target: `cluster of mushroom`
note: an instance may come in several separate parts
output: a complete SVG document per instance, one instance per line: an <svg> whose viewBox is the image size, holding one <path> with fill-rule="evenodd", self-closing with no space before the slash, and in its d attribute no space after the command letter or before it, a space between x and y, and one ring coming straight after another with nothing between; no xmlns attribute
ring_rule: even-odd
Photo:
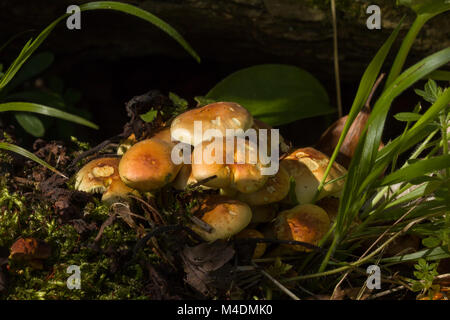
<svg viewBox="0 0 450 320"><path fill-rule="evenodd" d="M177 190L184 190L194 183L204 188L220 190L217 195L212 195L205 199L193 214L210 226L212 230L206 230L193 223L192 229L207 241L237 237L263 238L267 226L272 227L273 234L280 240L293 240L317 244L328 230L335 215L335 202L344 184L344 179L337 179L345 175L346 169L334 162L323 189L316 199L324 204L322 208L312 203L318 186L324 175L329 160L326 155L310 147L296 149L281 160L279 169L274 175L265 175L263 170L266 166L259 157L253 163L248 157L248 152L254 147L245 136L232 136L234 143L232 148L226 148L230 128L240 133L252 128L258 131L262 129L272 129L270 126L253 118L247 110L238 104L230 102L217 102L182 113L174 119L169 127L164 129L148 139L136 143L132 136L119 147L118 153L122 158L102 158L91 161L80 170L76 177L76 188L82 191L103 193L102 200L110 204L121 198L126 200L131 193L137 195L141 192L152 192L170 184ZM172 159L173 148L181 143L191 151L191 160L197 154L213 153L215 159L219 158L224 161L206 161L202 156L200 161L190 161L191 163L175 163ZM219 135L223 144L223 154L218 157L207 147L212 138L219 139ZM295 195L298 205L292 207L288 199L292 178L295 182ZM203 131L216 132L211 136L196 136L194 122L200 123ZM264 247L258 246L253 257L258 257L264 254ZM288 149L280 136L279 147L284 153ZM302 246L291 246L290 249L303 251L308 249ZM281 212L276 212L279 206L290 208Z"/></svg>

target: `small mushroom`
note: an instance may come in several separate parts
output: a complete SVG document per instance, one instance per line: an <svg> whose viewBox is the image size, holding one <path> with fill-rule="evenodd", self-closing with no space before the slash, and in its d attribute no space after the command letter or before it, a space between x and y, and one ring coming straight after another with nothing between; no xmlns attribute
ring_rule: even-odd
<svg viewBox="0 0 450 320"><path fill-rule="evenodd" d="M285 168L290 176L295 179L295 191L297 200L300 204L311 203L313 200L318 187L324 175L330 159L324 154L310 147L295 150L281 161L281 166ZM329 182L335 180L334 182L325 184L318 197L320 199L331 195L338 196L344 185L346 179L340 178L346 174L347 170L336 162L334 162L325 182Z"/></svg>
<svg viewBox="0 0 450 320"><path fill-rule="evenodd" d="M264 238L264 235L260 232L254 229L246 228L236 235L235 237L239 239L253 239ZM265 252L267 247L267 243L259 242L258 244L257 242L253 252L252 259L257 259L264 255Z"/></svg>
<svg viewBox="0 0 450 320"><path fill-rule="evenodd" d="M252 214L250 207L248 205L237 200L219 196L214 196L208 198L202 202L199 209L194 214L204 222L212 227L211 233L196 225L192 225L192 230L202 237L205 240L211 242L220 239L227 239L238 233L248 226L251 220Z"/></svg>
<svg viewBox="0 0 450 320"><path fill-rule="evenodd" d="M277 202L281 200L286 197L289 191L290 183L290 178L287 172L284 168L280 167L276 175L269 177L267 181L263 187L256 191L252 193L239 193L236 198L252 206L260 206L269 204Z"/></svg>
<svg viewBox="0 0 450 320"><path fill-rule="evenodd" d="M119 171L120 177L124 183L128 186L144 192L155 190L161 188L174 180L182 166L173 163L171 157L172 144L157 138L151 138L139 142L132 146L123 156L119 164Z"/></svg>
<svg viewBox="0 0 450 320"><path fill-rule="evenodd" d="M110 204L121 199L127 200L129 194L139 195L137 191L125 185L120 178L118 168L120 160L119 158L99 158L89 162L80 169L76 175L75 188L77 190L92 193L102 193L102 199L105 203Z"/></svg>
<svg viewBox="0 0 450 320"><path fill-rule="evenodd" d="M195 136L194 127L196 121L201 122L202 129L201 127L203 133L210 129L218 130L216 131L222 137L226 137L226 129L241 129L245 131L251 127L253 123L253 118L248 111L237 103L227 102L215 102L202 107L190 110L179 115L173 120L170 128L172 139L195 146L203 141L203 134L201 137Z"/></svg>
<svg viewBox="0 0 450 320"><path fill-rule="evenodd" d="M195 147L194 150L192 165L192 175L195 180L200 181L213 176L216 177L204 183L204 185L213 188L231 188L243 193L251 193L256 191L263 187L269 176L263 174L262 170L264 166L259 160L257 149L258 148L245 139L240 137L234 137L234 148L226 148L226 138L219 139L219 143L222 143L222 155L215 157L216 150L210 147L211 142L205 141ZM250 158L251 153L256 155L256 161ZM205 161L209 156L212 161ZM231 159L231 163L227 163L227 159ZM242 148L237 146L245 146Z"/></svg>
<svg viewBox="0 0 450 320"><path fill-rule="evenodd" d="M278 239L283 240L292 240L304 242L315 245L320 241L330 228L330 221L326 212L318 206L311 204L305 204L301 205L298 205L291 209L281 212L278 216L275 222L275 232ZM310 249L300 245L288 245L289 248L298 251L312 251Z"/></svg>

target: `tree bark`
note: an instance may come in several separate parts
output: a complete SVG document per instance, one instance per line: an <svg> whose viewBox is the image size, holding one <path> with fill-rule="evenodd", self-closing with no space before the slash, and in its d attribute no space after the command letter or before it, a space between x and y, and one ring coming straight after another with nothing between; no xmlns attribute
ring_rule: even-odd
<svg viewBox="0 0 450 320"><path fill-rule="evenodd" d="M331 18L328 1L324 0L151 0L137 1L123 0L153 13L173 26L186 38L203 59L224 62L251 64L274 62L294 64L311 71L329 76L333 74L333 54ZM149 55L164 55L178 58L189 59L188 55L175 41L158 29L139 19L121 13L97 12L82 12L82 30L67 30L63 21L50 37L46 46L55 53L75 55L78 59L134 57ZM404 35L415 15L410 9L395 6L391 0L372 1L381 7L382 30L368 30L366 26L368 15L365 11L369 4L365 1L338 1L339 56L341 68L342 80L354 80L359 78L372 57L404 14L408 15L401 34ZM0 39L3 43L16 33L31 29L39 31L64 12L69 5L85 3L79 0L48 0L33 1L25 0L3 0L0 4L0 18L1 28ZM411 53L410 63L427 54L449 46L450 19L448 13L433 19L419 35ZM13 42L14 51L7 51L13 57L26 40Z"/></svg>

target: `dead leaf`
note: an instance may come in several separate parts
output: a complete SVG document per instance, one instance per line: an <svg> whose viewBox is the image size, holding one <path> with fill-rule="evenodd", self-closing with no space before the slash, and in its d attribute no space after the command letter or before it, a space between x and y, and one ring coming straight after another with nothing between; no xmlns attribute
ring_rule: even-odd
<svg viewBox="0 0 450 320"><path fill-rule="evenodd" d="M192 247L186 246L182 252L181 256L186 274L186 282L205 296L214 296L229 289L232 278L232 266L229 262L235 254L235 250L223 240L219 240L212 243L205 243Z"/></svg>

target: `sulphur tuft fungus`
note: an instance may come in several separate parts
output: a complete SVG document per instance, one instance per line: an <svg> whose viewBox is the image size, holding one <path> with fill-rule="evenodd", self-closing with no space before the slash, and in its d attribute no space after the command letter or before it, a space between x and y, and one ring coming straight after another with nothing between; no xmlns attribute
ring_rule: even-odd
<svg viewBox="0 0 450 320"><path fill-rule="evenodd" d="M276 219L275 224L275 232L278 239L283 240L290 240L299 241L315 245L320 241L330 228L330 221L326 212L321 208L312 204L297 205L292 209L281 212ZM298 251L310 251L312 250L301 245L288 245L289 248Z"/></svg>
<svg viewBox="0 0 450 320"><path fill-rule="evenodd" d="M180 170L181 166L173 163L171 158L172 144L157 138L151 138L139 142L132 146L123 156L119 164L119 171L120 177L124 182L128 186L144 192L155 190L163 187L173 181Z"/></svg>
<svg viewBox="0 0 450 320"><path fill-rule="evenodd" d="M172 121L170 130L172 139L195 146L202 142L204 138L208 139L212 137L225 137L227 134L226 129L235 129L248 130L253 124L253 118L248 111L237 103L227 102L217 102L182 113ZM195 128L195 124L200 124L203 132L209 131L213 134L207 138L202 135L196 135Z"/></svg>
<svg viewBox="0 0 450 320"><path fill-rule="evenodd" d="M120 160L119 158L99 158L89 162L80 169L76 175L75 186L76 190L92 193L102 193L102 201L106 203L110 204L116 201L129 199L129 194L139 195L137 191L125 185L120 178L118 168Z"/></svg>
<svg viewBox="0 0 450 320"><path fill-rule="evenodd" d="M219 196L214 196L208 198L201 203L200 207L196 211L194 215L212 228L212 230L207 230L195 224L192 225L192 230L202 237L205 241L214 241L220 239L227 239L238 233L248 226L251 220L252 214L250 207L246 204L236 200Z"/></svg>
<svg viewBox="0 0 450 320"><path fill-rule="evenodd" d="M286 169L290 177L294 178L295 182L295 192L297 200L299 204L311 203L313 200L318 187L324 176L327 167L329 163L329 158L324 154L312 148L301 148L296 150L291 153L281 161L281 166ZM320 199L331 195L339 197L340 193L343 188L345 181L343 177L347 172L345 168L334 162L326 179L326 183L317 198Z"/></svg>
<svg viewBox="0 0 450 320"><path fill-rule="evenodd" d="M278 202L287 196L289 191L290 183L290 178L287 172L284 168L280 167L276 175L269 177L267 181L263 187L256 191L252 193L239 193L236 198L252 206L260 206Z"/></svg>
<svg viewBox="0 0 450 320"><path fill-rule="evenodd" d="M258 154L257 146L245 139L240 137L233 137L234 142L232 147L227 147L227 139L223 138L213 142L205 141L195 147L194 149L192 165L192 174L194 179L198 181L208 180L203 184L209 187L214 188L234 189L243 193L251 193L256 191L263 187L269 176L262 173L265 165L260 162ZM217 146L220 146L219 150L215 150ZM214 176L214 179L207 179Z"/></svg>

